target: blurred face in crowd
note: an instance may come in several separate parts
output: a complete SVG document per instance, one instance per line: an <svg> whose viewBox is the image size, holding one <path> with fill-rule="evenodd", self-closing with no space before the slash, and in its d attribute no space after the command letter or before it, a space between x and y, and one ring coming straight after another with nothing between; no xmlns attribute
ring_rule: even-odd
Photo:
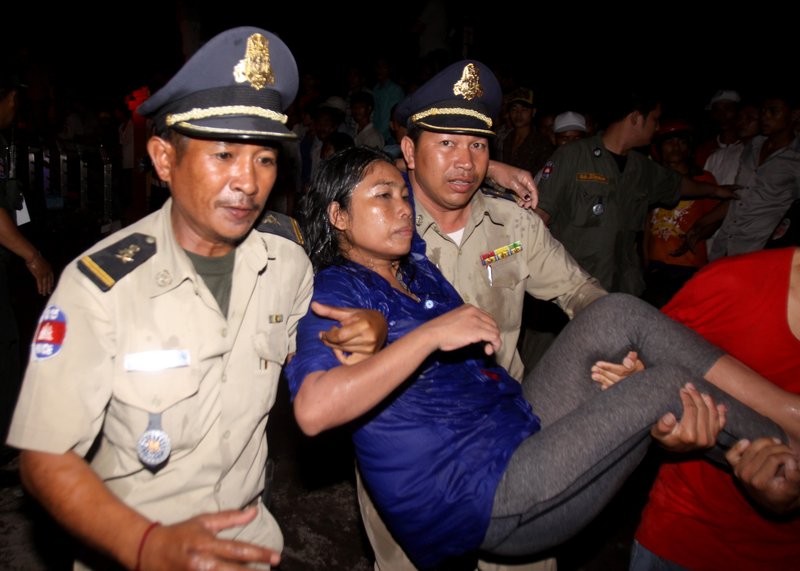
<svg viewBox="0 0 800 571"><path fill-rule="evenodd" d="M510 104L509 113L509 120L512 126L517 129L530 127L534 115L535 109L529 106L517 102Z"/></svg>
<svg viewBox="0 0 800 571"><path fill-rule="evenodd" d="M583 139L587 136L586 132L579 130L569 130L554 134L555 140L555 144L558 146L562 146L571 142Z"/></svg>
<svg viewBox="0 0 800 571"><path fill-rule="evenodd" d="M682 163L687 161L690 152L689 141L687 137L681 134L677 134L664 139L661 143L661 155L663 164L669 164Z"/></svg>
<svg viewBox="0 0 800 571"><path fill-rule="evenodd" d="M736 127L737 135L740 139L750 139L759 133L760 129L760 109L754 105L746 105L740 109L737 115Z"/></svg>
<svg viewBox="0 0 800 571"><path fill-rule="evenodd" d="M762 134L768 136L777 134L783 131L791 130L793 121L792 110L784 100L776 98L764 100L761 110L760 124Z"/></svg>
<svg viewBox="0 0 800 571"><path fill-rule="evenodd" d="M727 129L734 125L737 117L738 109L738 103L733 101L718 101L713 103L711 109L711 119L718 125L720 129Z"/></svg>
<svg viewBox="0 0 800 571"><path fill-rule="evenodd" d="M13 121L15 114L17 102L17 90L12 90L5 93L5 95L0 98L0 129L4 129L9 127Z"/></svg>

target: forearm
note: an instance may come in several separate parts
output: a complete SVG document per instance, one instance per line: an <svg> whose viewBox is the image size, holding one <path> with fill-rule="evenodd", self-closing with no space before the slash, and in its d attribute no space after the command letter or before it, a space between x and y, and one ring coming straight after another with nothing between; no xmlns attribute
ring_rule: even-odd
<svg viewBox="0 0 800 571"><path fill-rule="evenodd" d="M795 450L800 450L800 395L788 392L767 380L730 355L723 355L706 374L706 379L752 409L769 418L783 429L790 438L790 443Z"/></svg>
<svg viewBox="0 0 800 571"><path fill-rule="evenodd" d="M136 566L138 546L149 521L115 497L84 460L75 453L55 454L25 450L20 453L20 476L25 487L64 528L89 545L111 556L130 570Z"/></svg>
<svg viewBox="0 0 800 571"><path fill-rule="evenodd" d="M325 430L344 424L361 416L376 406L406 380L437 347L426 332L426 323L399 339L374 355L356 364L348 366L342 365L326 371L312 373L305 378L294 402L295 416L303 432L309 435L315 435Z"/></svg>
<svg viewBox="0 0 800 571"><path fill-rule="evenodd" d="M1 245L20 257L27 263L32 261L39 255L38 251L33 245L19 230L11 217L5 209L0 208L0 245Z"/></svg>

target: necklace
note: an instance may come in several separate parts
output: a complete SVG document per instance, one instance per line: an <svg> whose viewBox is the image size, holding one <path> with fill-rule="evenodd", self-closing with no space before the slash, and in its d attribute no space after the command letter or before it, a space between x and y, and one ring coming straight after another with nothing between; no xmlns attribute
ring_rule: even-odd
<svg viewBox="0 0 800 571"><path fill-rule="evenodd" d="M420 301L419 297L411 291L406 283L404 274L403 273L399 266L399 262L395 262L392 266L396 268L395 275L397 279L405 294L417 302Z"/></svg>

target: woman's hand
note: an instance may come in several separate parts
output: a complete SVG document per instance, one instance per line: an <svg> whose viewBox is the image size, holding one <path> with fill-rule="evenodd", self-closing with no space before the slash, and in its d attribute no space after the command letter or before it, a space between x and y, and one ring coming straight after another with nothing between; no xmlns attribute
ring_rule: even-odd
<svg viewBox="0 0 800 571"><path fill-rule="evenodd" d="M532 174L529 171L506 164L498 161L490 160L487 173L487 177L501 187L511 190L518 197L517 204L524 208L535 209L538 204L538 190L534 182Z"/></svg>
<svg viewBox="0 0 800 571"><path fill-rule="evenodd" d="M800 509L800 457L790 448L776 439L768 438L761 438L751 442L747 440L741 440L726 453L726 458L733 468L735 475L746 489L749 495L761 505L778 514L784 514Z"/></svg>
<svg viewBox="0 0 800 571"><path fill-rule="evenodd" d="M679 391L683 409L682 417L678 420L673 413L666 413L651 429L651 435L662 447L672 452L686 452L713 447L719 433L725 427L727 408L721 404L716 404L710 395L699 392L693 384L688 383Z"/></svg>
<svg viewBox="0 0 800 571"><path fill-rule="evenodd" d="M600 384L603 391L630 375L645 369L645 365L638 357L638 353L634 351L630 351L623 360L621 364L599 361L591 368L591 376L592 380Z"/></svg>
<svg viewBox="0 0 800 571"><path fill-rule="evenodd" d="M498 351L502 345L499 328L491 315L469 304L465 304L428 322L420 327L430 330L437 348L443 351L449 351L456 350L475 343L484 342L486 355L491 355Z"/></svg>
<svg viewBox="0 0 800 571"><path fill-rule="evenodd" d="M342 326L333 326L329 330L320 332L320 338L325 345L333 350L338 360L345 365L351 365L359 362L369 357L384 347L387 337L388 328L385 318L379 311L360 308L343 308L325 305L318 302L312 302L311 307L315 314L339 321Z"/></svg>

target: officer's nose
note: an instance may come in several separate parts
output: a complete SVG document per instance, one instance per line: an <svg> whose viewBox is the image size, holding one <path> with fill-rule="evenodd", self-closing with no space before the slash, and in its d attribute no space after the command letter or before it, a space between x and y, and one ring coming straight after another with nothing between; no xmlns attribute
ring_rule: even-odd
<svg viewBox="0 0 800 571"><path fill-rule="evenodd" d="M236 162L236 171L233 176L232 187L236 190L248 194L254 194L257 190L257 181L255 167L252 161L249 157L245 158L244 157Z"/></svg>

